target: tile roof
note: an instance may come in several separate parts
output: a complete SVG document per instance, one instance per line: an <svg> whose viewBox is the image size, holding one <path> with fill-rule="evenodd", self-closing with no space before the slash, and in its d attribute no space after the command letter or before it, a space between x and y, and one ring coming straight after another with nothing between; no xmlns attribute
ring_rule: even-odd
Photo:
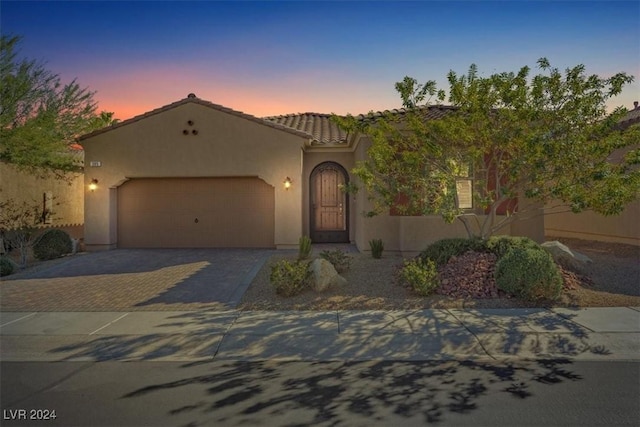
<svg viewBox="0 0 640 427"><path fill-rule="evenodd" d="M306 133L316 143L322 144L333 143L345 143L347 135L345 131L339 128L334 122L330 120L332 114L327 114L307 112L307 113L290 114L277 116L266 117L262 118L267 121L291 128Z"/></svg>
<svg viewBox="0 0 640 427"><path fill-rule="evenodd" d="M388 117L400 120L411 110L404 108L395 109L373 112L373 111L366 114L361 114L354 117L359 120L366 121L375 120L384 117ZM421 112L425 119L438 119L444 117L448 112L456 110L457 107L445 105L429 105L431 106L418 107L417 110Z"/></svg>
<svg viewBox="0 0 640 427"><path fill-rule="evenodd" d="M330 143L341 144L346 142L347 133L330 120L331 114L317 113L308 112L306 113L290 114L270 117L264 117L263 119L307 133L314 142L320 144L326 144ZM396 109L373 112L354 116L357 120L366 121L374 121L377 119L385 117L393 119L401 120L409 110L403 108L401 109ZM449 106L430 106L419 109L424 111L424 117L427 119L437 119L442 117L456 107Z"/></svg>
<svg viewBox="0 0 640 427"><path fill-rule="evenodd" d="M634 102L634 108L628 111L626 115L620 120L620 126L624 128L640 122L640 105L636 102Z"/></svg>
<svg viewBox="0 0 640 427"><path fill-rule="evenodd" d="M76 139L80 141L111 130L140 120L187 103L195 103L287 132L309 139L316 144L346 144L347 133L330 120L331 114L310 112L266 117L260 118L197 98L194 94L190 94L186 98L99 130L81 136ZM402 120L409 110L404 108L372 112L353 116L359 121L373 121L384 117L397 120ZM444 117L447 113L457 108L453 106L441 105L431 105L433 106L420 107L419 111L423 112L424 118L432 120ZM640 123L640 107L636 106L621 120L621 126L626 127L636 123Z"/></svg>

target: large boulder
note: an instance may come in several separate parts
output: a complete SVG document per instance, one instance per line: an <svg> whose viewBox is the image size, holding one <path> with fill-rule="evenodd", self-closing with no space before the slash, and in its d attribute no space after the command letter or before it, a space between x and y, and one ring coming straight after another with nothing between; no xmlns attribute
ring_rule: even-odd
<svg viewBox="0 0 640 427"><path fill-rule="evenodd" d="M544 242L541 246L551 254L556 262L561 265L568 268L579 271L582 271L586 265L593 261L587 256L575 251L558 241L550 241L548 242Z"/></svg>
<svg viewBox="0 0 640 427"><path fill-rule="evenodd" d="M345 278L339 275L332 264L329 261L319 258L312 261L310 265L311 277L311 285L314 290L318 292L322 292L330 288L345 285L347 282Z"/></svg>

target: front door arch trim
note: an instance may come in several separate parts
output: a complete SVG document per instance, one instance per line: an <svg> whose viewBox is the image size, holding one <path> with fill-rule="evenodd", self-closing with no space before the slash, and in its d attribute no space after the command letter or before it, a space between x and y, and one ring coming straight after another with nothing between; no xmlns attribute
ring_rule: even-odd
<svg viewBox="0 0 640 427"><path fill-rule="evenodd" d="M329 161L318 164L312 171L309 180L309 194L310 236L312 241L316 243L349 243L349 199L342 189L343 186L349 183L349 176L345 168L336 162Z"/></svg>

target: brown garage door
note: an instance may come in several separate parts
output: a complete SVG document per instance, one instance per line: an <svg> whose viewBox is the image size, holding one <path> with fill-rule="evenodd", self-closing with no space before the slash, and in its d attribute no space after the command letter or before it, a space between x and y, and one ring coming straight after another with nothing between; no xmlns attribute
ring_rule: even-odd
<svg viewBox="0 0 640 427"><path fill-rule="evenodd" d="M118 190L118 246L125 248L260 247L274 247L274 188L259 178L165 178L133 179L124 183Z"/></svg>

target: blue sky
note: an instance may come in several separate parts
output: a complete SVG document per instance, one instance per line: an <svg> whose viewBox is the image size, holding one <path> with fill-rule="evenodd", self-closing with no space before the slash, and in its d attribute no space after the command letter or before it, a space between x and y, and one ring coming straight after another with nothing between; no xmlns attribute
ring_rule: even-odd
<svg viewBox="0 0 640 427"><path fill-rule="evenodd" d="M534 67L537 59L544 56L561 69L583 63L589 73L609 76L621 70L640 78L640 1L579 2L508 1L392 2L251 2L175 1L101 2L93 1L41 2L0 0L1 33L22 36L21 53L28 58L45 61L47 67L67 81L76 78L80 84L96 91L100 110L114 111L118 118L125 119L186 97L191 92L204 99L258 116L311 111L355 114L402 106L393 84L409 74L421 81L434 79L444 86L446 73L451 69L463 74L475 62L482 74L516 70L525 65ZM640 83L636 80L612 104L631 107L634 100L640 100Z"/></svg>

